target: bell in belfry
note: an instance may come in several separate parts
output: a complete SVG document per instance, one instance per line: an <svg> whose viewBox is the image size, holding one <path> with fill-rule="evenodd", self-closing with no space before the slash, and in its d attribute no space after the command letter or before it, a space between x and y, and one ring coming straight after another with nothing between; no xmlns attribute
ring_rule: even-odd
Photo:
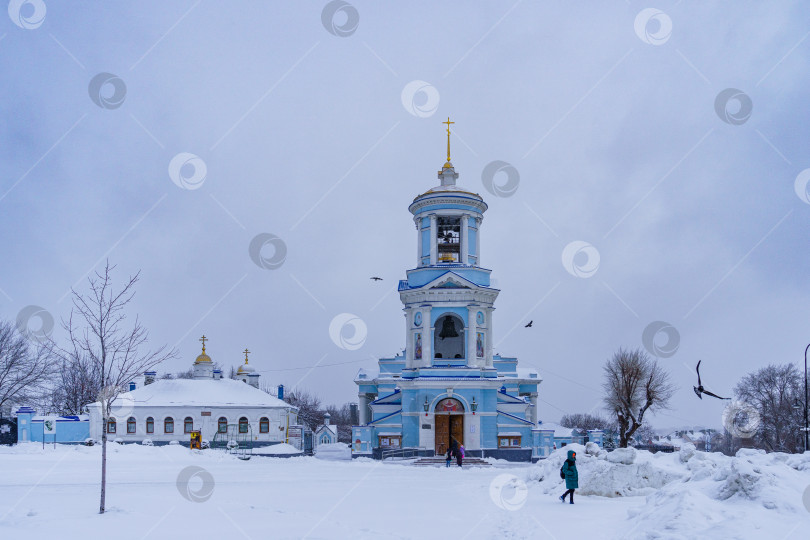
<svg viewBox="0 0 810 540"><path fill-rule="evenodd" d="M442 328L439 334L440 339L451 337L458 337L458 333L456 332L455 327L453 320L451 316L445 316L442 324Z"/></svg>

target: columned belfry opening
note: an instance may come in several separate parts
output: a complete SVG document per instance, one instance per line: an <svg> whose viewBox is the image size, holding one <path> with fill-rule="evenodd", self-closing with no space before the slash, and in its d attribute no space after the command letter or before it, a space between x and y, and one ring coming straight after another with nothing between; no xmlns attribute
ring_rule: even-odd
<svg viewBox="0 0 810 540"><path fill-rule="evenodd" d="M465 331L464 322L457 316L453 314L444 314L437 319L434 328L434 359L439 360L465 359Z"/></svg>
<svg viewBox="0 0 810 540"><path fill-rule="evenodd" d="M462 245L461 240L461 217L447 217L439 216L437 219L437 241L438 263L456 263L461 262Z"/></svg>

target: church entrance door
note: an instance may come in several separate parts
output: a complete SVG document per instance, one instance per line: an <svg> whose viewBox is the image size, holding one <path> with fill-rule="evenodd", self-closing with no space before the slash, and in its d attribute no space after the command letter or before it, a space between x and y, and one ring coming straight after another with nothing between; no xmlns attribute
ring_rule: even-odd
<svg viewBox="0 0 810 540"><path fill-rule="evenodd" d="M446 399L441 401L437 405L435 412L435 451L436 455L441 455L446 454L447 450L454 444L459 445L464 443L464 420L463 407L460 402L454 399Z"/></svg>

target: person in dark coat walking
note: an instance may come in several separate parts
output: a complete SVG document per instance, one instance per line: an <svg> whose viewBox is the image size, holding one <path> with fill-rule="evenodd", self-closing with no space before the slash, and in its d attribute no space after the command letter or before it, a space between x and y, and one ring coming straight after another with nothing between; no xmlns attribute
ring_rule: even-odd
<svg viewBox="0 0 810 540"><path fill-rule="evenodd" d="M565 497L570 494L570 504L574 504L574 491L578 486L578 473L575 462L576 460L576 453L572 450L568 450L568 457L563 464L562 471L565 475L565 482L567 490L559 499L564 503L565 501Z"/></svg>
<svg viewBox="0 0 810 540"><path fill-rule="evenodd" d="M446 453L446 467L450 467L453 455L453 450L452 446L450 447L449 447Z"/></svg>
<svg viewBox="0 0 810 540"><path fill-rule="evenodd" d="M462 463L464 456L464 449L463 444L459 444L459 445L456 450L456 455L457 465L462 468Z"/></svg>

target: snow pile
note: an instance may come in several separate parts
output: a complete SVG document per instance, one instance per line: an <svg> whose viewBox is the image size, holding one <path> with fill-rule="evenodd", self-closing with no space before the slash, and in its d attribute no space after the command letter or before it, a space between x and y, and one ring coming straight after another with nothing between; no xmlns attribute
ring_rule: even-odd
<svg viewBox="0 0 810 540"><path fill-rule="evenodd" d="M690 474L683 482L676 482L647 497L647 504L629 513L641 531L653 527L660 531L667 531L667 535L638 533L634 538L694 537L722 532L724 537L768 536L777 523L789 523L800 520L806 520L810 511L803 502L803 492L810 488L810 453L792 455L780 453L767 454L763 451L742 449L733 458L717 453L696 452L685 464Z"/></svg>
<svg viewBox="0 0 810 540"><path fill-rule="evenodd" d="M593 447L588 448L578 444L570 444L555 451L545 460L538 463L529 474L528 481L539 481L542 490L546 493L556 493L563 484L558 472L567 456L568 450L574 450L578 456L576 460L580 487L576 493L583 495L595 495L607 497L647 495L669 483L681 478L686 475L675 466L661 466L649 452L644 451L638 452L633 448L615 450L611 452L601 451L596 453Z"/></svg>
<svg viewBox="0 0 810 540"><path fill-rule="evenodd" d="M626 465L630 465L634 463L636 458L637 453L635 448L629 447L627 448L620 448L608 453L607 456L607 461L614 463L620 463Z"/></svg>
<svg viewBox="0 0 810 540"><path fill-rule="evenodd" d="M277 455L300 454L303 452L294 446L286 443L280 443L274 445L257 449L257 453L260 453L266 455Z"/></svg>
<svg viewBox="0 0 810 540"><path fill-rule="evenodd" d="M548 459L540 462L528 473L527 483L531 489L555 496L564 492L564 481L559 478L559 470L570 449L576 451L579 482L578 495L595 495L607 497L646 495L646 503L627 511L633 529L625 535L629 538L735 538L766 537L769 530L780 530L785 524L808 519L810 510L810 452L803 454L766 453L760 450L742 449L734 456L696 451L693 445L686 445L677 453L652 453L633 449L596 452L592 449L573 444L553 452ZM802 500L805 492L809 494L807 504Z"/></svg>
<svg viewBox="0 0 810 540"><path fill-rule="evenodd" d="M315 457L320 459L333 460L351 460L351 449L349 445L345 443L337 443L333 444L319 444L315 450Z"/></svg>
<svg viewBox="0 0 810 540"><path fill-rule="evenodd" d="M688 462L696 453L696 446L690 443L685 443L687 444L682 445L679 454L679 458L682 463Z"/></svg>

